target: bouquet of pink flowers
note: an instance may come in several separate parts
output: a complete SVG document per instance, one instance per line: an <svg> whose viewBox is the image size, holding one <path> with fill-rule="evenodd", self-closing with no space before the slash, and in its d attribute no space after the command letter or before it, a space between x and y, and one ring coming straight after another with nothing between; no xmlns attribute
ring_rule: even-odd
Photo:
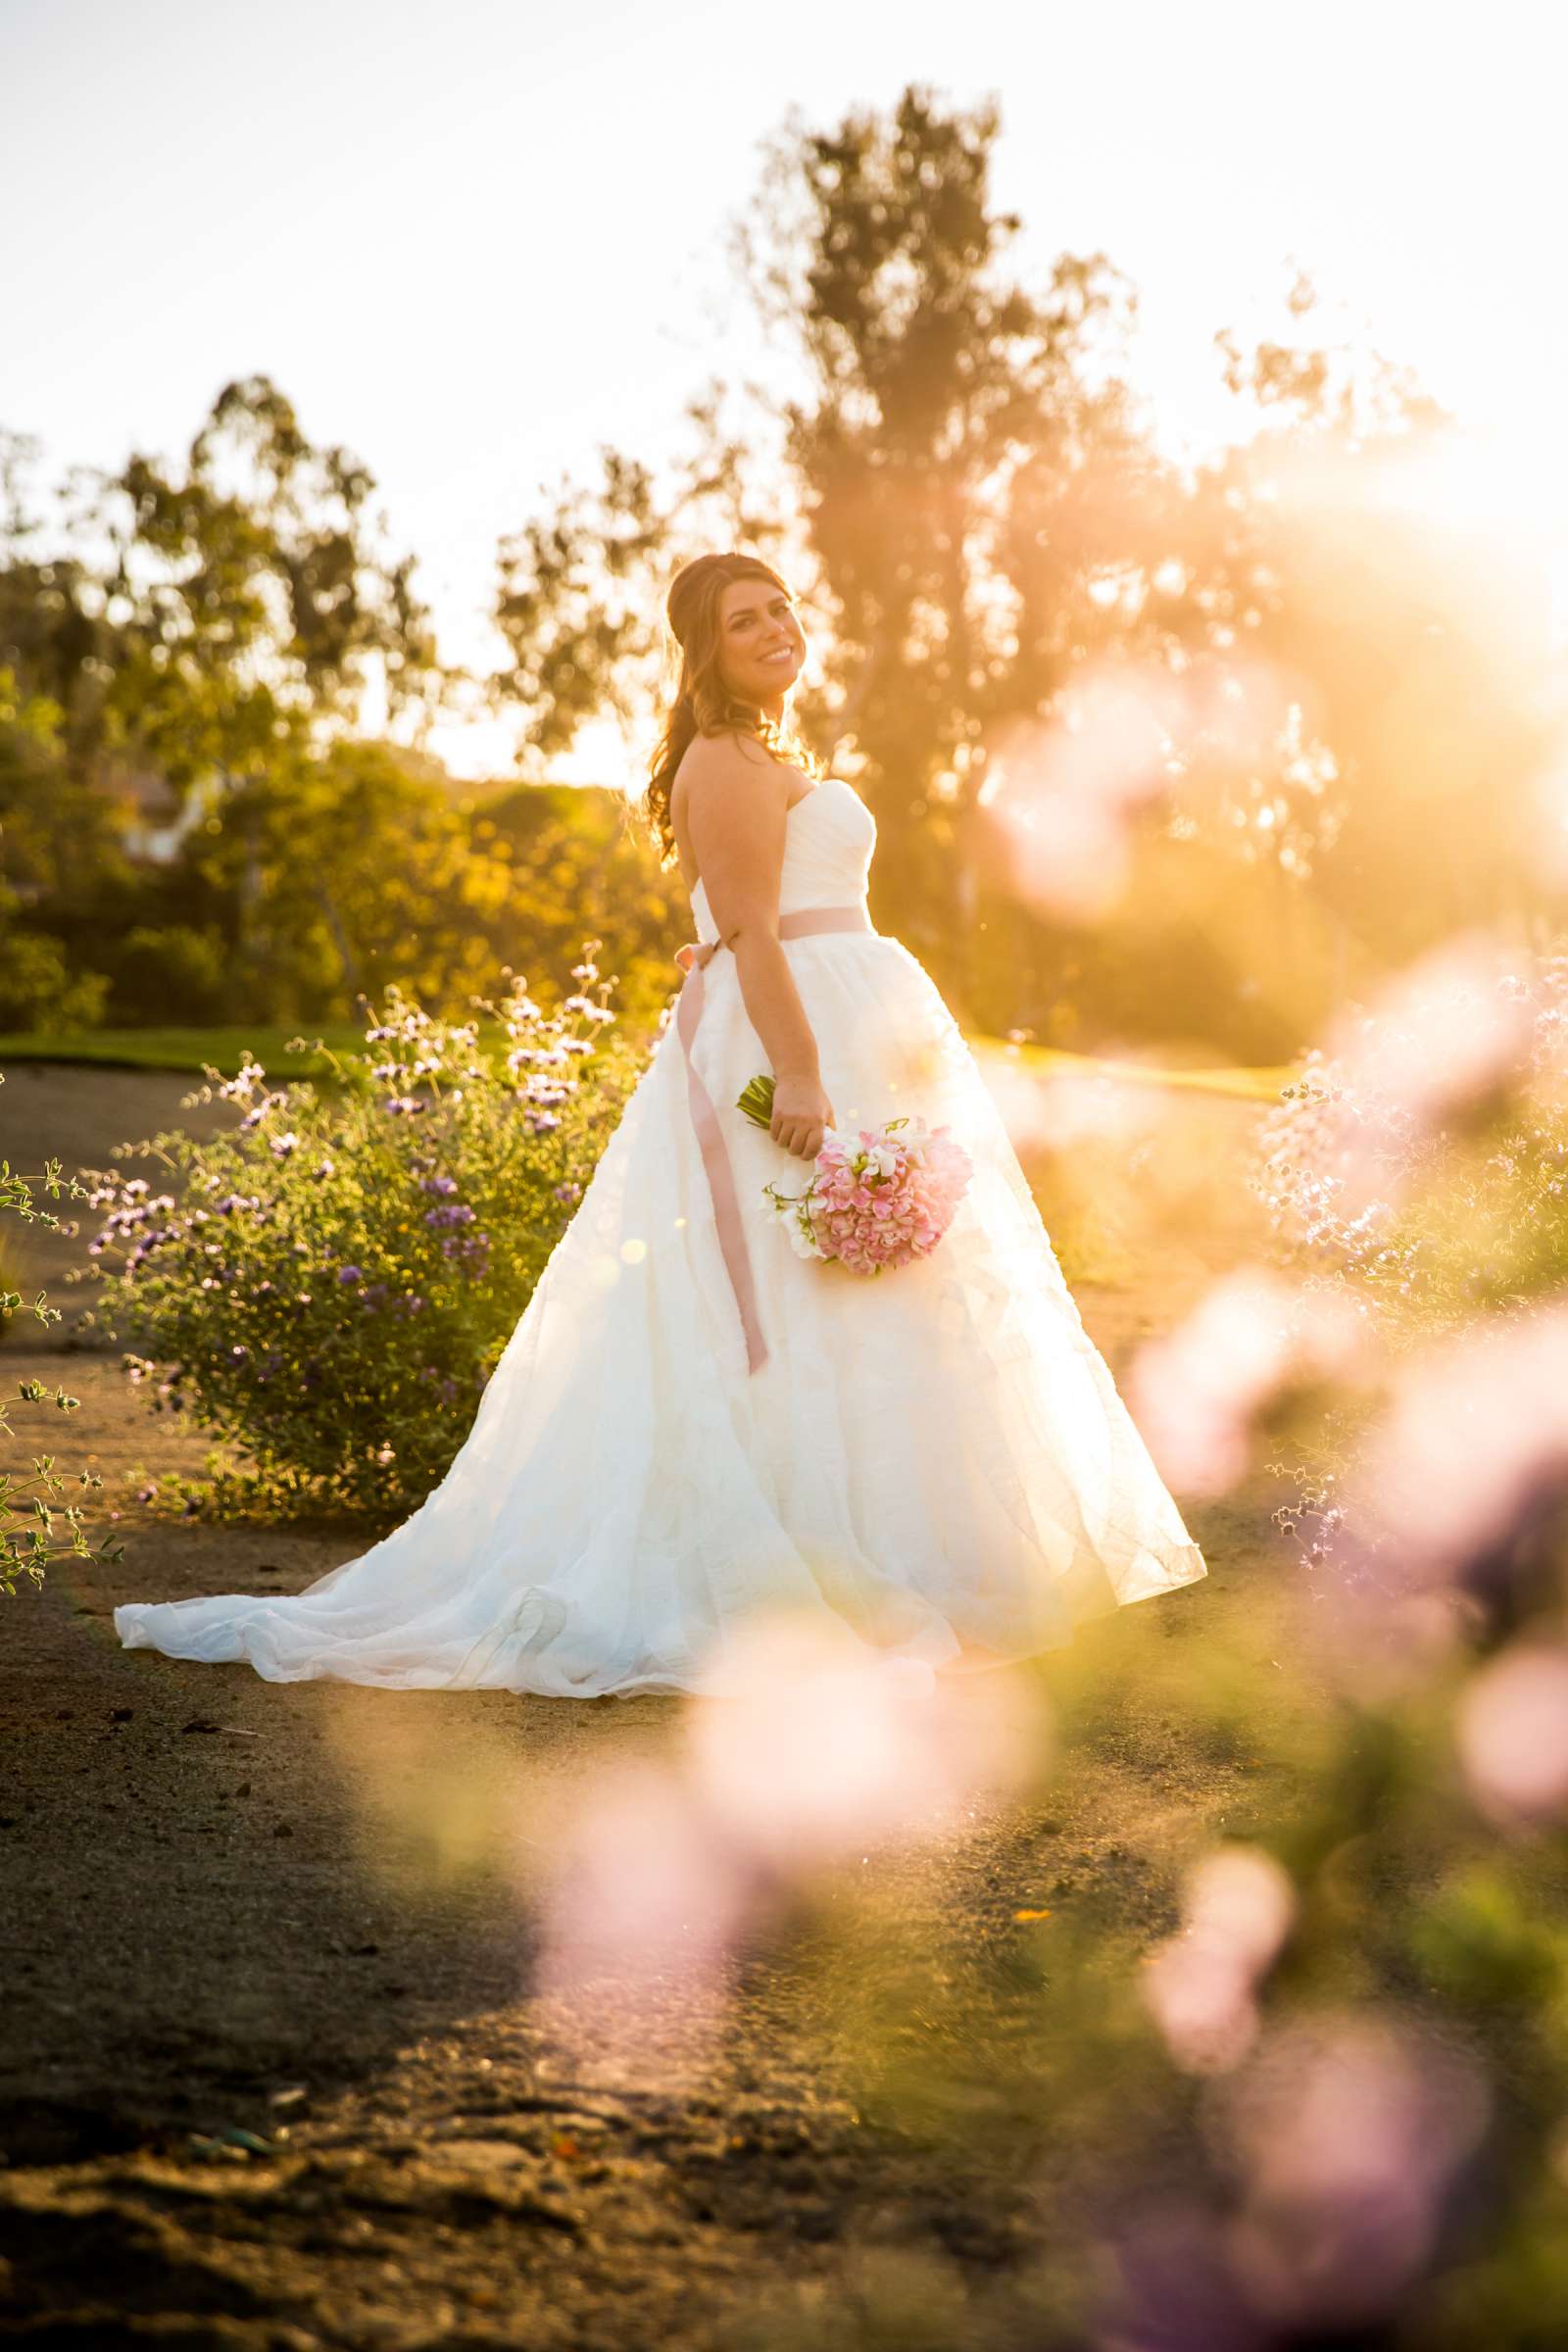
<svg viewBox="0 0 1568 2352"><path fill-rule="evenodd" d="M857 1139L828 1126L807 1190L791 1197L770 1183L762 1188L772 1209L784 1224L794 1249L802 1257L837 1258L854 1272L872 1276L930 1253L945 1235L972 1175L972 1161L944 1126L933 1131L921 1120L905 1116L859 1132ZM736 1102L756 1124L770 1130L774 1088L771 1074L754 1076Z"/></svg>

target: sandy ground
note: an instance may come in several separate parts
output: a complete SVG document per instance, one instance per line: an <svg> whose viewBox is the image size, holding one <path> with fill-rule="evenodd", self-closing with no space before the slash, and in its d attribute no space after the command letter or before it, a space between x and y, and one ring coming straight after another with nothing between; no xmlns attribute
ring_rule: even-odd
<svg viewBox="0 0 1568 2352"><path fill-rule="evenodd" d="M89 1291L63 1285L82 1247L18 1227L26 1296L39 1281L69 1315L44 1341L24 1317L0 1354L0 1376L63 1380L82 1408L49 1434L67 1465L99 1469L126 1554L112 1571L74 1562L0 1611L5 1754L0 1819L8 1994L0 2019L0 2329L53 2345L691 2347L825 2347L863 2341L857 2314L894 2275L919 2281L920 2326L878 2342L1023 2344L1007 2285L1027 2260L1049 2164L1027 2185L962 2167L866 2102L852 2046L786 1921L730 1960L716 2013L670 1970L656 2033L589 2032L538 1986L527 1849L592 1769L661 1752L680 1720L673 1700L585 1703L265 1685L244 1670L190 1667L117 1646L109 1614L118 1599L303 1584L364 1546L347 1535L145 1524L123 1491L130 1470L202 1460L201 1436L157 1416L78 1329ZM911 1953L932 1936L975 1955L973 2002L960 2005L977 2053L1006 2032L995 1963L1027 1904L1095 1922L1109 1948L1138 1951L1170 1927L1178 1867L1249 1795L1247 1760L1193 1737L1170 1692L1220 1628L1267 1661L1290 1637L1288 1592L1257 1491L1187 1514L1211 1567L1204 1583L1085 1629L1072 1654L1078 1675L1141 1642L1161 1660L1147 1693L1066 1752L1046 1811L983 1806L946 1840L867 1858L881 1911ZM1078 1295L1091 1331L1118 1370L1142 1334L1167 1325L1251 1236L1233 1177L1252 1110L1192 1095L1177 1112L1193 1187L1231 1202L1199 1249L1148 1243L1133 1285ZM0 1151L17 1167L107 1165L110 1144L180 1122L185 1079L38 1066L13 1069L0 1093ZM1057 2188L1071 2195L1071 2148L1056 2149Z"/></svg>

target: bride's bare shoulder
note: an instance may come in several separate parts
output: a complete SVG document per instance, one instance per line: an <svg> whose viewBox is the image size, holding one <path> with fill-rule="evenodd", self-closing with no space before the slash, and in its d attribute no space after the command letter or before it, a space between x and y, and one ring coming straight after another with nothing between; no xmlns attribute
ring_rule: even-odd
<svg viewBox="0 0 1568 2352"><path fill-rule="evenodd" d="M761 741L739 728L694 737L682 757L671 784L671 818L678 822L693 804L726 800L739 790L758 797L763 807L786 808L802 782L802 770L775 757Z"/></svg>
<svg viewBox="0 0 1568 2352"><path fill-rule="evenodd" d="M676 769L676 783L710 775L734 776L743 773L776 777L785 782L800 771L790 763L777 758L763 742L741 726L725 728L712 734L697 734L689 743Z"/></svg>

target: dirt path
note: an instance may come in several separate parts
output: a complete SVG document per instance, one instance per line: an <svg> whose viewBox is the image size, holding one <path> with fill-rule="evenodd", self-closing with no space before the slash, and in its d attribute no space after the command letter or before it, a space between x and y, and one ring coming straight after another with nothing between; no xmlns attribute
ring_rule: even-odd
<svg viewBox="0 0 1568 2352"><path fill-rule="evenodd" d="M654 2033L629 2049L537 1994L527 1848L591 1769L662 1751L680 1717L676 1701L536 1702L495 1693L378 1693L291 1686L120 1650L109 1618L119 1598L273 1586L292 1591L362 1547L354 1539L135 1523L115 1570L70 1568L0 1615L0 1688L6 1750L0 1806L9 1992L0 2020L0 2325L60 2346L155 2340L217 2346L830 2347L854 2342L859 2299L912 2278L922 2318L900 2342L1010 2344L1007 2298L1049 2188L1071 2195L1071 2148L1058 2146L1024 2183L950 2156L868 2102L851 2027L855 2000L827 1998L802 1924L781 1920L730 1962L718 2024L672 1969ZM842 1900L873 1885L893 1956L942 1949L945 1980L930 2031L960 2015L978 2063L1016 2029L1007 2005L1040 1996L996 1961L1023 1936L1013 1914L1031 1904L1094 1927L1107 1954L1140 1950L1173 1923L1171 1888L1181 1860L1251 1797L1247 1757L1195 1740L1178 1704L1184 1663L1223 1631L1267 1665L1290 1638L1287 1594L1257 1494L1189 1515L1211 1567L1206 1582L1084 1631L1069 1671L1150 1662L1129 1702L1069 1748L1049 1808L982 1808L958 1835L842 1873ZM106 1164L110 1142L179 1122L177 1078L18 1069L0 1092L0 1147L17 1166ZM40 1352L25 1322L0 1356L0 1375L60 1377L82 1397L69 1455L105 1475L107 1511L131 1468L201 1459L200 1437L153 1416L105 1356L82 1351L76 1310ZM1164 1255L1159 1283L1079 1298L1114 1365L1141 1330L1177 1312L1204 1266ZM1222 1181L1246 1109L1191 1098L1187 1145ZM78 1311L84 1293L60 1288L76 1244L29 1243L29 1275ZM1215 1227L1210 1255L1239 1246Z"/></svg>

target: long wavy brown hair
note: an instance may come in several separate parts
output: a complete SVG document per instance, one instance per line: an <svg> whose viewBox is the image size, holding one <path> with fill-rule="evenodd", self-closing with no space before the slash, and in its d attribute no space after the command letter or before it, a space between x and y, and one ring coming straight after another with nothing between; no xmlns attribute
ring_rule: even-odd
<svg viewBox="0 0 1568 2352"><path fill-rule="evenodd" d="M699 733L712 737L728 730L751 734L776 757L819 778L822 764L791 728L777 724L758 705L732 693L721 674L719 613L722 591L731 582L754 577L767 580L793 599L793 591L774 568L754 555L736 551L701 556L682 567L669 586L664 605L665 620L679 658L678 677L651 763L649 784L635 805L658 848L662 867L677 858L670 809L673 780L687 748Z"/></svg>

